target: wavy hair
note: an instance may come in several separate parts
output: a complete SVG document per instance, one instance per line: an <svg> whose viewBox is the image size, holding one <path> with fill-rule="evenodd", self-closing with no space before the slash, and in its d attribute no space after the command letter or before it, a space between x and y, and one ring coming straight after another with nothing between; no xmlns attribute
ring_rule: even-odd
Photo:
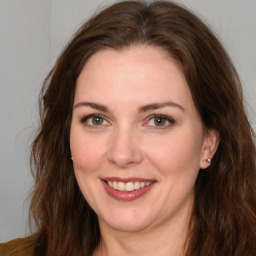
<svg viewBox="0 0 256 256"><path fill-rule="evenodd" d="M40 97L40 126L32 147L31 162L35 180L30 209L30 218L35 222L38 232L34 255L83 255L90 256L100 243L101 239L97 217L81 194L77 184L70 155L69 135L76 81L87 60L96 52L105 48L119 50L136 45L145 45L160 48L181 64L196 107L201 117L205 129L215 129L219 136L219 145L210 167L206 170L200 170L195 186L195 200L193 213L191 217L185 256L256 256L256 178L254 133L245 114L241 87L238 75L228 55L214 34L199 18L183 7L171 2L158 1L148 4L143 1L124 1L112 5L103 10L83 24L68 44L45 80Z"/></svg>

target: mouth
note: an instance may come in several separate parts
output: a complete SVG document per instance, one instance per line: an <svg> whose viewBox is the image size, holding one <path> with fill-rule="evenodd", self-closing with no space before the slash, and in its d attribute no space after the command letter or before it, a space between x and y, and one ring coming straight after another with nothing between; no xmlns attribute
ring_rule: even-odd
<svg viewBox="0 0 256 256"><path fill-rule="evenodd" d="M139 198L148 193L156 182L155 180L149 180L137 178L122 179L118 178L110 177L112 178L105 178L101 180L106 191L108 195L112 197L117 200L124 201L131 201Z"/></svg>
<svg viewBox="0 0 256 256"><path fill-rule="evenodd" d="M114 181L107 181L105 182L109 185L108 186L116 190L120 191L124 191L129 192L143 188L152 184L152 182L146 181L148 182L141 181L143 182L138 181L132 182L128 182Z"/></svg>

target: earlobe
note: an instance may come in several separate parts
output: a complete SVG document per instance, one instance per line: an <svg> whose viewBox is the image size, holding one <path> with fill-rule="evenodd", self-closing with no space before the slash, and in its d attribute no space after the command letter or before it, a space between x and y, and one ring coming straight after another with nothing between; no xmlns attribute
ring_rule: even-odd
<svg viewBox="0 0 256 256"><path fill-rule="evenodd" d="M218 147L219 141L219 136L217 131L215 130L208 130L205 134L202 150L201 158L200 163L200 169L204 169L208 168L211 164L212 163L212 159Z"/></svg>

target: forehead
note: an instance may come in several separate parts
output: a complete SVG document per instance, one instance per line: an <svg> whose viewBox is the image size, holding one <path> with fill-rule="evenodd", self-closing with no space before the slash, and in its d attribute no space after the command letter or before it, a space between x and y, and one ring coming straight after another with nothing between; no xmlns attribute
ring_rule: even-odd
<svg viewBox="0 0 256 256"><path fill-rule="evenodd" d="M88 60L78 78L75 99L74 101L83 100L106 101L111 98L112 102L119 100L123 102L135 102L136 100L146 104L150 101L165 101L174 100L186 105L192 103L190 91L180 64L169 56L163 51L156 47L144 46L136 46L118 51L111 49L105 49L96 53Z"/></svg>

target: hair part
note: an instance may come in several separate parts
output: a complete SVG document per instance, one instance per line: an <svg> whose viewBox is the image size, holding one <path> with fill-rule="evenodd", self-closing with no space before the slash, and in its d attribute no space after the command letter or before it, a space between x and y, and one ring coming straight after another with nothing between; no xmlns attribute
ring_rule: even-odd
<svg viewBox="0 0 256 256"><path fill-rule="evenodd" d="M195 187L195 199L194 212L191 220L186 252L186 256L209 256L213 255L224 256L256 255L256 178L254 134L244 111L242 91L238 76L232 62L212 31L198 18L189 11L171 2L158 1L148 4L142 1L124 1L112 5L102 11L82 25L60 56L45 81L41 92L40 103L41 124L33 144L31 156L31 164L34 169L35 185L32 195L30 214L38 229L38 236L35 255L91 255L101 240L97 217L82 195L77 184L70 155L69 135L73 104L77 78L88 59L96 52L108 48L119 50L138 45L145 45L159 48L181 64L195 104L206 130L216 130L219 136L219 146L208 170L200 170Z"/></svg>

